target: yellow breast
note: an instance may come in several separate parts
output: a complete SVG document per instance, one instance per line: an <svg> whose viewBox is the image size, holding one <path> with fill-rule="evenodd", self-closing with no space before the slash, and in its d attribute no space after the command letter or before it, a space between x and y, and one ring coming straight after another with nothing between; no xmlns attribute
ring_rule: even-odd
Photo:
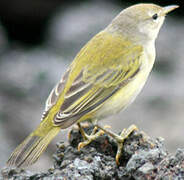
<svg viewBox="0 0 184 180"><path fill-rule="evenodd" d="M115 113L119 112L119 111L124 109L134 101L136 97L140 92L145 84L146 81L153 66L153 65L155 58L154 49L149 53L151 47L145 49L145 54L141 57L142 59L142 63L143 63L142 67L140 71L127 85L123 87L115 94L108 100L95 112L97 120L98 119L100 119Z"/></svg>

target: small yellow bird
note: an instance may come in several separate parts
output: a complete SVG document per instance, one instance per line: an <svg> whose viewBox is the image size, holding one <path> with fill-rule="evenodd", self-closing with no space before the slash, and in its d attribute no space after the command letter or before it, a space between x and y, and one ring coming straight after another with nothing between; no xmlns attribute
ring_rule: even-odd
<svg viewBox="0 0 184 180"><path fill-rule="evenodd" d="M17 147L10 157L7 163L9 166L24 167L31 165L37 160L44 151L50 142L59 132L59 131L77 123L82 134L85 140L78 145L79 149L88 144L104 132L110 135L117 141L118 147L116 158L118 164L124 140L128 137L130 133L136 129L135 125L130 126L129 128L122 131L121 135L117 135L103 128L97 124L98 121L127 107L135 98L142 89L153 66L155 58L155 40L163 23L167 13L177 8L177 4L163 7L153 4L137 4L124 10L116 17L112 21L106 28L92 38L79 52L60 81L54 88L47 99L45 108L40 125ZM95 127L91 135L87 135L79 123L86 120L90 120L94 123ZM96 129L101 129L97 133Z"/></svg>

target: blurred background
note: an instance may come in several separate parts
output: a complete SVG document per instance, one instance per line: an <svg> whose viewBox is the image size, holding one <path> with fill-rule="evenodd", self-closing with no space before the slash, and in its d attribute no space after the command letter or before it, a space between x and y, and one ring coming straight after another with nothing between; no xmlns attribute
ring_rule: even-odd
<svg viewBox="0 0 184 180"><path fill-rule="evenodd" d="M51 90L59 79L82 46L94 35L109 24L112 19L124 8L136 3L141 3L136 0L132 1L120 0L70 0L66 1L62 0L10 0L0 0L0 169L4 166L9 155L20 142L39 124L45 101ZM184 142L184 77L184 9L180 2L170 0L161 2L152 0L153 1L140 1L143 2L152 2L163 6L171 4L181 4L180 8L169 14L156 42L157 53L157 57L154 69L145 87L134 103L125 111L101 122L101 124L107 124L111 125L113 131L118 132L127 127L133 123L150 136L155 138L160 136L164 138L166 146L171 153L174 153L177 147L184 148ZM44 170L50 167L52 163L52 159L51 155L55 150L55 143L60 140L66 141L68 129L60 133L37 163L30 168L33 170Z"/></svg>

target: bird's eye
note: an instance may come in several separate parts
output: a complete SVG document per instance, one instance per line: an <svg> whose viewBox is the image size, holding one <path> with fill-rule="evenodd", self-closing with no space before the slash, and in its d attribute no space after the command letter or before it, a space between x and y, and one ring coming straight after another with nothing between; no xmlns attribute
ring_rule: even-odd
<svg viewBox="0 0 184 180"><path fill-rule="evenodd" d="M158 14L154 14L152 17L153 20L157 20L158 16Z"/></svg>

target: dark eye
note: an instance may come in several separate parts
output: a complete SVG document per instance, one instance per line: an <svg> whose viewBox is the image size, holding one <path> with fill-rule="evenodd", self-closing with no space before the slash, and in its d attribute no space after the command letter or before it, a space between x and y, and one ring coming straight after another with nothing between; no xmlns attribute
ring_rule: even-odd
<svg viewBox="0 0 184 180"><path fill-rule="evenodd" d="M156 20L158 18L158 14L154 14L152 17L153 20Z"/></svg>

